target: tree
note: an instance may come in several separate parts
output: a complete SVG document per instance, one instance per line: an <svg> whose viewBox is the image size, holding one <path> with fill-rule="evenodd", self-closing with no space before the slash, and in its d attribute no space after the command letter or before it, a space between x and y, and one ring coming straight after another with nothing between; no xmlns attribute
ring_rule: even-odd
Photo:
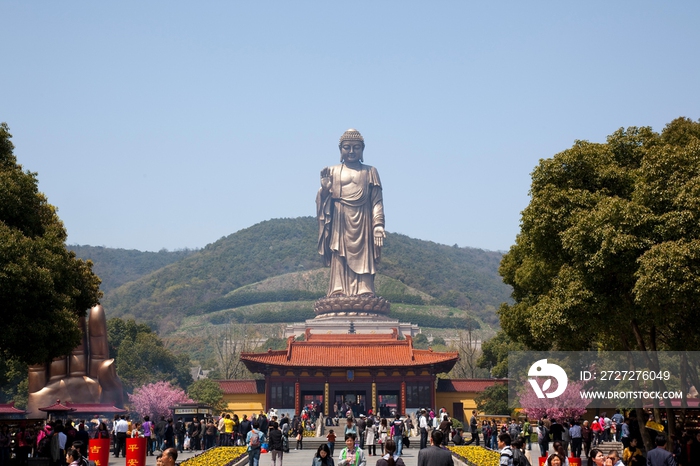
<svg viewBox="0 0 700 466"><path fill-rule="evenodd" d="M28 391L27 366L19 361L17 358L5 359L0 358L0 403L7 403L14 400L16 408L24 409L26 406Z"/></svg>
<svg viewBox="0 0 700 466"><path fill-rule="evenodd" d="M179 355L166 348L162 340L148 325L136 323L134 319L126 320L118 318L111 318L107 322L110 356L114 358L117 370L127 392L137 386L162 380L168 381L177 386L186 387L190 385L192 380L189 370L190 364L189 358L185 355Z"/></svg>
<svg viewBox="0 0 700 466"><path fill-rule="evenodd" d="M560 421L567 421L571 419L578 419L586 413L586 407L590 403L590 399L581 398L580 392L585 390L585 382L581 381L569 381L566 390L559 396L552 399L548 398L540 399L531 388L527 381L523 379L519 393L519 403L528 417L532 419L540 419L545 415L551 419L556 419Z"/></svg>
<svg viewBox="0 0 700 466"><path fill-rule="evenodd" d="M422 333L420 333L413 337L413 347L417 349L428 349L430 345L430 344L426 335Z"/></svg>
<svg viewBox="0 0 700 466"><path fill-rule="evenodd" d="M37 174L22 169L13 153L14 147L7 124L3 122L0 126L0 301L3 307L3 330L0 334L0 359L16 358L24 364L46 363L55 357L69 354L80 342L81 335L78 320L85 317L87 309L96 304L101 296L99 289L100 280L92 271L92 262L79 260L66 246L67 233L56 213L56 208L48 203L46 197L38 191Z"/></svg>
<svg viewBox="0 0 700 466"><path fill-rule="evenodd" d="M193 403L193 400L188 397L182 389L174 387L169 383L161 381L156 383L149 384L136 388L133 394L129 394L129 401L133 405L133 409L142 416L148 415L153 419L158 419L160 416L169 417L171 412L170 408L179 403Z"/></svg>
<svg viewBox="0 0 700 466"><path fill-rule="evenodd" d="M275 337L270 337L260 346L264 349L281 350L287 348L287 341L285 338Z"/></svg>
<svg viewBox="0 0 700 466"><path fill-rule="evenodd" d="M112 318L107 321L108 338L110 355L111 358L116 358L118 353L119 348L122 342L125 338L129 338L133 341L135 341L140 333L156 336L155 332L147 325L143 323L139 324L133 319L125 320L118 318Z"/></svg>
<svg viewBox="0 0 700 466"><path fill-rule="evenodd" d="M475 398L478 410L482 412L493 415L508 415L512 413L508 406L508 386L504 383L497 383L487 388Z"/></svg>
<svg viewBox="0 0 700 466"><path fill-rule="evenodd" d="M531 202L523 212L520 231L515 244L503 258L499 272L512 287L515 304L501 306L499 313L502 329L513 339L535 349L583 350L594 348L645 351L649 368L658 371L658 363L651 352L660 349L696 350L700 348L700 335L695 329L699 326L700 280L700 123L679 117L666 126L660 135L647 127L621 129L609 136L605 145L578 140L571 148L539 163L532 175ZM655 386L662 390L663 382L655 380ZM667 399L667 416L673 417Z"/></svg>
<svg viewBox="0 0 700 466"><path fill-rule="evenodd" d="M126 390L145 384L164 380L176 386L185 387L191 385L192 379L189 369L190 365L187 355L176 355L166 348L160 338L152 333L138 333L134 341L129 335L122 341L117 354L116 363L117 371Z"/></svg>
<svg viewBox="0 0 700 466"><path fill-rule="evenodd" d="M453 340L453 348L457 350L459 354L459 359L449 374L451 378L485 378L489 376L489 373L478 365L482 353L481 351L478 331L474 331L471 327L467 327L467 329L458 331L456 340Z"/></svg>
<svg viewBox="0 0 700 466"><path fill-rule="evenodd" d="M504 331L499 331L496 335L482 344L481 349L481 354L477 362L478 367L490 370L491 377L496 378L504 378L508 377L508 351L521 351L525 350L524 345L513 341Z"/></svg>
<svg viewBox="0 0 700 466"><path fill-rule="evenodd" d="M700 321L700 313L696 312L700 296L698 258L700 254L700 124L680 117L670 123L660 135L647 128L621 129L609 136L606 145L577 141L572 148L540 163L533 173L530 203L523 213L521 230L514 245L504 257L500 269L505 282L513 286L514 305L503 305L499 311L502 327L510 337L535 349L587 349L597 342L607 349L650 350L665 347L669 349L700 349L700 336L692 330Z"/></svg>
<svg viewBox="0 0 700 466"><path fill-rule="evenodd" d="M209 376L213 378L219 378L228 380L237 379L244 379L255 378L240 360L240 354L243 352L252 352L256 347L254 341L258 336L258 332L252 327L245 324L236 324L230 323L225 325L217 332L211 336L210 340L214 342L215 346L215 354L217 362L217 368Z"/></svg>
<svg viewBox="0 0 700 466"><path fill-rule="evenodd" d="M219 385L216 381L209 379L201 379L191 384L187 390L188 396L197 402L207 404L213 408L214 412L221 412L226 408L226 404L223 399L223 393Z"/></svg>

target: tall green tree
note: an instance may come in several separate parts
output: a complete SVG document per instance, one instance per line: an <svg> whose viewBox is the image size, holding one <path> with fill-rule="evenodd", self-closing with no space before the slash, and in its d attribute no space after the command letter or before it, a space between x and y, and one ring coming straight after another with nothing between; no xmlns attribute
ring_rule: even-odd
<svg viewBox="0 0 700 466"><path fill-rule="evenodd" d="M511 338L535 349L586 349L598 345L611 349L695 349L700 347L700 337L692 329L698 322L697 304L700 300L700 222L700 124L681 117L671 122L660 135L649 128L631 128L614 132L603 145L578 140L572 148L540 163L533 173L530 203L522 214L522 227L515 244L504 257L500 269L505 282L512 286L515 304L501 306L501 326Z"/></svg>
<svg viewBox="0 0 700 466"><path fill-rule="evenodd" d="M99 288L100 280L92 271L92 262L79 260L66 247L66 231L55 210L38 190L37 174L23 170L13 153L14 147L7 124L3 122L0 126L0 301L3 312L3 330L0 334L0 359L15 359L26 364L45 363L56 357L69 354L80 342L78 319L84 318L88 309L97 303L101 295Z"/></svg>
<svg viewBox="0 0 700 466"><path fill-rule="evenodd" d="M515 244L503 258L500 269L505 282L512 286L515 304L502 306L499 312L502 327L509 337L534 349L580 350L594 348L647 351L662 349L696 350L700 348L700 335L696 330L699 324L700 280L700 124L683 117L668 124L660 134L647 127L621 129L610 135L604 145L579 140L571 148L540 162L532 174L531 201L522 214L521 229ZM656 362L652 353L648 353L648 365L654 370Z"/></svg>
<svg viewBox="0 0 700 466"><path fill-rule="evenodd" d="M196 402L207 404L213 408L214 412L221 412L226 408L226 404L223 399L223 392L217 382L211 379L205 378L194 382L187 388L187 395Z"/></svg>
<svg viewBox="0 0 700 466"><path fill-rule="evenodd" d="M177 354L166 347L161 338L147 324L139 323L132 319L126 320L118 318L112 318L107 321L107 330L110 348L110 356L115 358L116 367L125 389L129 391L139 386L163 380L181 388L188 387L192 382L189 356L181 354Z"/></svg>
<svg viewBox="0 0 700 466"><path fill-rule="evenodd" d="M487 388L474 399L475 400L478 410L487 414L494 415L510 415L511 411L508 406L508 386L504 383L497 383Z"/></svg>

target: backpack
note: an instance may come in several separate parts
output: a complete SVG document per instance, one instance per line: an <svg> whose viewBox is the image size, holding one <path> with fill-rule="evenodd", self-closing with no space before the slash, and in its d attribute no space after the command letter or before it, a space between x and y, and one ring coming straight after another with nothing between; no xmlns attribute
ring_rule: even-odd
<svg viewBox="0 0 700 466"><path fill-rule="evenodd" d="M252 429L249 444L250 448L256 448L260 447L260 437L258 431Z"/></svg>
<svg viewBox="0 0 700 466"><path fill-rule="evenodd" d="M50 457L50 448L51 436L45 435L38 443L37 447L38 457Z"/></svg>
<svg viewBox="0 0 700 466"><path fill-rule="evenodd" d="M507 465L510 466L515 466L514 456L514 452L513 451L510 447L506 447L502 453L500 455L501 460L500 464L504 464L502 460L503 460L504 457L507 458Z"/></svg>
<svg viewBox="0 0 700 466"><path fill-rule="evenodd" d="M513 425L512 424L509 428L509 434L513 440L518 438L519 434L517 426Z"/></svg>
<svg viewBox="0 0 700 466"><path fill-rule="evenodd" d="M513 453L513 466L531 466L531 464L527 458L520 450L516 448L517 449L512 449Z"/></svg>

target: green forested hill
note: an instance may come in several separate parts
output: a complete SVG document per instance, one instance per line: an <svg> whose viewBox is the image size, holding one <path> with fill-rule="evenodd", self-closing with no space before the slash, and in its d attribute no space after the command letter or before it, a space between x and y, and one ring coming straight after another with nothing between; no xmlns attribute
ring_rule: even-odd
<svg viewBox="0 0 700 466"><path fill-rule="evenodd" d="M328 267L310 271L296 272L273 277L238 289L226 295L190 309L180 326L179 332L190 332L194 329L201 329L210 324L215 326L229 323L252 324L286 323L297 322L315 317L313 309L315 299L324 296L330 273ZM375 284L378 295L391 298L391 318L435 328L464 328L469 327L477 329L481 327L480 319L474 319L469 311L440 304L431 296L414 289L392 278L377 274Z"/></svg>
<svg viewBox="0 0 700 466"><path fill-rule="evenodd" d="M381 273L394 278L410 286L433 296L443 303L455 307L470 309L489 323L497 323L497 319L489 318L495 315L496 308L502 303L510 300L511 289L503 283L498 271L502 253L485 250L442 245L433 242L414 239L400 234L389 234L390 245L382 253Z"/></svg>
<svg viewBox="0 0 700 466"><path fill-rule="evenodd" d="M162 250L158 252L144 252L136 250L117 249L98 246L76 245L68 245L69 249L75 252L78 258L89 259L94 262L94 272L102 279L101 290L106 293L124 284L138 279L145 275L184 258L197 250L187 249L175 251Z"/></svg>
<svg viewBox="0 0 700 466"><path fill-rule="evenodd" d="M296 301L294 302L311 301L311 305L305 305L306 310L312 312L313 306L313 301L325 295L330 278L330 268L307 270L279 275L237 289L221 297L197 305L186 310L186 315L194 315L207 314L226 309L238 308L258 303L281 302ZM399 281L378 273L375 279L375 289L378 294L393 303L406 303L422 305L435 301L433 297L410 287Z"/></svg>
<svg viewBox="0 0 700 466"><path fill-rule="evenodd" d="M150 324L165 334L175 331L184 316L202 314L227 308L226 295L243 292L239 288L281 275L302 271L312 271L322 267L322 261L317 252L317 223L313 217L277 219L262 222L216 241L178 261L106 293L103 303L110 317L132 317ZM502 254L478 249L452 247L415 239L402 235L389 233L383 251L379 272L433 297L436 303L469 310L488 324L497 322L494 310L503 302L509 300L510 291L496 271ZM301 290L298 284L275 284L275 290ZM281 301L310 299L310 296L282 296ZM403 293L400 287L393 286L397 294ZM405 301L430 299L414 297ZM315 284L310 293L319 293Z"/></svg>
<svg viewBox="0 0 700 466"><path fill-rule="evenodd" d="M103 302L109 317L130 317L146 322L164 334L169 333L177 328L187 309L200 305L245 285L261 281L269 277L300 270L317 268L321 265L316 253L316 222L310 218L270 220L239 231L208 245L203 249L180 261L125 285L105 295Z"/></svg>

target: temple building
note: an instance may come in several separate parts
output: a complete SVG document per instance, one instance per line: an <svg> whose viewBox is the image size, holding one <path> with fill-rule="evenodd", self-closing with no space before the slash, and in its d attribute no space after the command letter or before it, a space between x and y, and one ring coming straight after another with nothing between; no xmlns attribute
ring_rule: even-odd
<svg viewBox="0 0 700 466"><path fill-rule="evenodd" d="M419 408L436 406L436 375L450 371L459 358L458 352L438 352L415 349L410 334L400 339L398 329L389 334L366 334L356 333L334 334L313 333L308 327L302 342L289 336L286 349L259 353L241 353L241 360L251 372L263 374L265 378L265 407L292 411L298 414L303 407L313 403L321 406L325 415L331 414L334 403L347 403L356 415L363 414L370 410L386 417L393 412L405 413Z"/></svg>

